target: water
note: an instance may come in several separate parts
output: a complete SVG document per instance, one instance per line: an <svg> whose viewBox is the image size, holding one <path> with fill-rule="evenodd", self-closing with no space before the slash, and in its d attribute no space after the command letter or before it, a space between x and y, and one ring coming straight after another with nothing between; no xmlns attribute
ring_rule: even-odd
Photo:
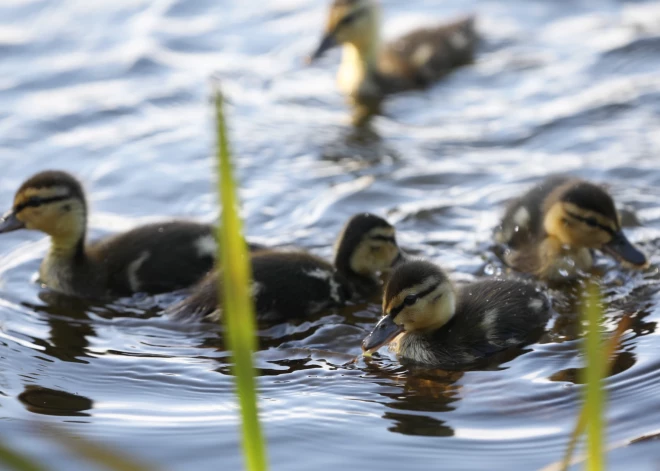
<svg viewBox="0 0 660 471"><path fill-rule="evenodd" d="M313 0L269 0L258 2L160 0L81 1L5 0L0 7L0 159L0 201L8 209L14 190L28 175L49 167L73 171L86 181L92 207L91 230L93 238L150 220L182 215L210 222L216 215L209 154L213 142L207 78L218 75L230 100L229 112L249 235L257 242L300 245L326 257L342 223L353 213L368 210L388 217L398 227L403 247L446 265L459 280L499 274L503 268L489 251L491 231L506 201L549 172L566 172L606 183L630 221L627 233L657 264L660 260L660 8L651 2L508 0L384 1L386 31L395 35L409 27L471 11L478 12L484 40L476 62L427 92L405 94L388 102L387 117L375 121L375 135L357 135L346 126L347 112L333 82L338 54L331 54L316 67L305 67L303 59L319 40L326 2ZM557 313L542 341L481 371L446 372L405 369L387 355L344 368L379 315L377 303L353 306L294 323L263 327L258 357L263 418L273 470L398 469L504 470L540 468L560 458L578 410L580 358L574 293L552 291ZM90 470L90 465L72 457L38 426L44 422L113 446L166 470L241 469L237 411L220 328L170 324L156 315L174 297L136 298L92 306L54 296L31 282L47 245L39 233L17 232L0 237L0 431L2 439L61 470ZM660 316L657 268L641 273L626 271L604 258L608 330L614 329L623 312L633 313L633 328L626 333L614 374L607 381L611 469L656 470L660 464L660 451L651 437L660 432L660 341L655 329Z"/></svg>

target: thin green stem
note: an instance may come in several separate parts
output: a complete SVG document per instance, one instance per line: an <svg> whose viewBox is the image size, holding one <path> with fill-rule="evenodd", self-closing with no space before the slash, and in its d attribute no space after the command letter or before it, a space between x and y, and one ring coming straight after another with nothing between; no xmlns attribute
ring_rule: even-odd
<svg viewBox="0 0 660 471"><path fill-rule="evenodd" d="M585 355L587 363L585 371L585 403L587 442L587 470L592 471L602 471L604 467L603 444L604 427L605 393L602 386L603 378L607 368L607 358L604 354L600 330L602 315L601 298L598 286L592 281L589 285L585 299L586 303L585 313L588 324L585 340Z"/></svg>
<svg viewBox="0 0 660 471"><path fill-rule="evenodd" d="M260 426L258 414L255 373L252 357L257 345L256 338L256 324L251 291L251 269L247 247L242 234L242 223L239 215L236 188L232 172L231 157L223 108L223 99L220 92L215 93L215 111L217 123L219 181L219 190L222 212L219 233L219 258L223 265L222 274L219 278L219 287L222 303L222 318L226 326L226 340L229 348L232 352L238 399L241 407L243 444L247 468L250 471L263 471L267 469L265 443Z"/></svg>
<svg viewBox="0 0 660 471"><path fill-rule="evenodd" d="M47 468L43 466L34 460L5 445L0 442L0 464L4 464L9 469L16 471L47 471Z"/></svg>

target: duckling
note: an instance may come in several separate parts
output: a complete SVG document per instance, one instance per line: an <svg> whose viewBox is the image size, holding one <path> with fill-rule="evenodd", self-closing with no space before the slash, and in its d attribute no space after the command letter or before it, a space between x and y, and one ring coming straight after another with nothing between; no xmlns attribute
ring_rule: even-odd
<svg viewBox="0 0 660 471"><path fill-rule="evenodd" d="M530 273L549 281L563 281L573 279L581 272L589 271L593 265L592 249L600 250L634 267L641 268L647 265L646 256L629 242L622 230L618 214L611 196L602 188L587 181L564 176L552 176L533 188L509 206L499 228L494 232L497 242L508 245L511 249L505 258L505 262L518 271Z"/></svg>
<svg viewBox="0 0 660 471"><path fill-rule="evenodd" d="M378 3L374 0L334 0L331 6L324 37L317 49L309 58L310 63L321 57L327 50L343 44L343 56L338 75L338 86L354 108L353 123L358 126L367 123L372 116L381 112L381 104L386 95L398 92L426 87L449 73L452 69L472 62L477 39L472 16L440 26L416 30L383 47L380 40L380 13Z"/></svg>
<svg viewBox="0 0 660 471"><path fill-rule="evenodd" d="M91 244L86 244L87 218L87 205L82 186L76 178L62 171L45 171L36 174L24 182L15 194L13 207L0 222L0 234L21 229L37 230L49 234L51 241L50 249L40 265L39 280L53 290L64 294L88 298L129 295L136 292L158 293L190 286L204 276L213 266L215 250L215 240L212 226L193 222L175 221L145 225Z"/></svg>
<svg viewBox="0 0 660 471"><path fill-rule="evenodd" d="M521 281L493 279L476 282L457 289L440 267L426 261L408 261L395 269L385 287L383 299L383 316L362 344L363 351L369 354L388 343L400 359L433 367L451 369L472 365L492 354L513 347L537 341L550 316L550 304L547 297L530 284Z"/></svg>
<svg viewBox="0 0 660 471"><path fill-rule="evenodd" d="M252 287L257 317L261 320L278 320L311 315L331 306L339 306L349 300L376 294L380 288L376 274L387 270L404 259L396 241L394 227L380 217L366 213L354 216L348 221L339 238L335 250L334 266L323 259L305 252L295 251L286 252L266 251L260 252L251 257L253 283ZM167 310L165 314L176 319L204 318L210 320L217 320L221 314L219 307L218 290L218 272L212 271L194 289L189 297Z"/></svg>

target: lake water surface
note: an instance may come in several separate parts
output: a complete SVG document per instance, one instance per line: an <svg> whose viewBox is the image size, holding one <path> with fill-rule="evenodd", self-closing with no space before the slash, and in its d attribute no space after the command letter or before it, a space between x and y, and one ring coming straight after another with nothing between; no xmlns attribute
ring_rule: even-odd
<svg viewBox="0 0 660 471"><path fill-rule="evenodd" d="M373 134L354 133L347 125L347 110L333 83L339 54L333 53L312 68L302 60L317 44L328 3L317 0L94 0L3 0L0 9L0 209L9 209L14 190L30 174L50 167L72 171L85 180L92 206L91 231L93 238L151 220L183 216L211 222L217 215L212 175L213 128L208 97L210 76L219 76L230 102L228 109L248 236L265 244L296 244L327 257L344 220L358 211L376 212L397 225L404 248L443 264L463 280L499 274L503 267L489 250L492 231L506 201L549 173L564 172L606 183L630 221L627 233L650 257L655 267L660 261L660 7L657 2L590 0L383 0L386 33L394 35L416 25L476 11L483 40L477 61L428 91L402 95L388 102L386 116L375 121ZM580 396L576 373L582 365L574 291L552 291L556 314L545 337L520 355L503 358L482 371L448 372L404 368L383 350L379 358L345 367L380 314L378 303L355 305L294 323L262 327L257 358L263 419L273 470L536 470L560 458L575 420ZM70 456L38 428L45 422L130 453L164 470L240 470L242 463L230 366L219 326L176 325L157 316L176 296L126 298L105 306L60 299L32 282L48 243L39 233L16 232L0 237L0 432L2 439L60 470L91 470L90 465ZM650 438L660 432L660 276L657 268L632 273L602 258L607 309L606 330L612 331L624 312L633 314L633 326L625 335L614 373L607 381L610 455L610 469L658 470L660 466L660 446Z"/></svg>

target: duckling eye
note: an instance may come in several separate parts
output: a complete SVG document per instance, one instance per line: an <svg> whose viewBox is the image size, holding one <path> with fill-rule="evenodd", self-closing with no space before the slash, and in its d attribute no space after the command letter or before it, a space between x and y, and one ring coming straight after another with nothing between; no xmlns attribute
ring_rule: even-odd
<svg viewBox="0 0 660 471"><path fill-rule="evenodd" d="M404 299L404 304L408 306L415 304L418 298L416 295L411 295L413 294L406 296Z"/></svg>
<svg viewBox="0 0 660 471"><path fill-rule="evenodd" d="M380 247L378 246L371 246L370 249L371 252L374 253L378 252L380 249Z"/></svg>
<svg viewBox="0 0 660 471"><path fill-rule="evenodd" d="M339 23L341 26L345 26L349 25L354 22L358 15L355 13L353 13L348 15L341 19Z"/></svg>
<svg viewBox="0 0 660 471"><path fill-rule="evenodd" d="M595 218L587 218L584 220L587 225L591 227L597 227L598 225L598 223Z"/></svg>

